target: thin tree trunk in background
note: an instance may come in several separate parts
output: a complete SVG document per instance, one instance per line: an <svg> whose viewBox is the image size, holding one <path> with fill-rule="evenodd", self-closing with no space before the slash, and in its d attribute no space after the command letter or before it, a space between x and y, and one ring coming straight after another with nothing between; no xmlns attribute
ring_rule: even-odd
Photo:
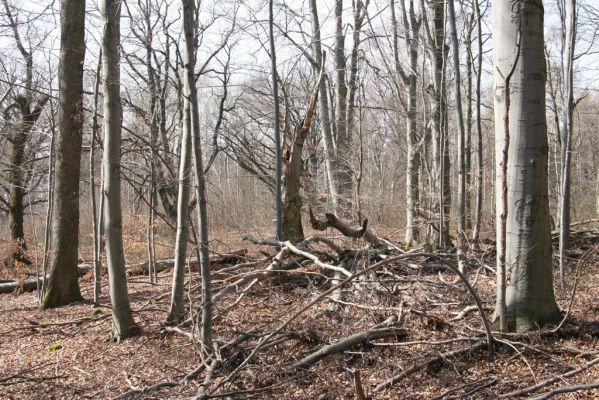
<svg viewBox="0 0 599 400"><path fill-rule="evenodd" d="M274 107L274 127L275 149L275 236L277 240L281 240L282 230L282 177L281 137L280 130L280 115L279 96L276 57L275 41L273 29L274 22L273 7L273 0L269 0L269 39L270 47L271 69L272 88Z"/></svg>
<svg viewBox="0 0 599 400"><path fill-rule="evenodd" d="M599 216L599 162L597 166L596 183L596 196L595 194L596 200L596 214L598 218Z"/></svg>
<svg viewBox="0 0 599 400"><path fill-rule="evenodd" d="M562 163L561 186L560 209L560 228L559 255L560 283L563 289L564 285L565 252L569 242L570 214L570 181L571 137L573 130L573 113L574 109L573 78L574 78L573 69L577 25L576 6L576 0L568 0L567 4L566 51L565 85L567 94L564 127L562 131Z"/></svg>
<svg viewBox="0 0 599 400"><path fill-rule="evenodd" d="M481 81L483 53L482 30L482 18L480 10L479 0L475 0L474 4L477 29L477 53L476 84L476 101L475 105L476 115L476 140L477 168L475 190L475 200L474 225L472 237L475 247L480 240L480 235L483 201L483 143L482 130L481 107Z"/></svg>
<svg viewBox="0 0 599 400"><path fill-rule="evenodd" d="M97 226L102 223L98 219L98 214L96 197L95 166L95 159L96 143L100 144L99 135L98 115L99 93L99 89L101 77L102 53L100 49L95 78L92 123L92 135L90 143L89 170L90 168L90 199L92 210L92 226L93 248L93 271L94 279L93 283L94 287L93 294L93 298L94 304L98 304L101 291L101 271L100 248L100 233Z"/></svg>
<svg viewBox="0 0 599 400"><path fill-rule="evenodd" d="M348 127L347 113L348 109L348 88L346 80L345 36L343 32L343 0L335 0L335 46L334 50L335 56L336 85L335 130L335 138L337 153L339 187L341 204L337 212L349 219L353 216L353 204L352 200L353 192L353 176L351 162L351 137Z"/></svg>
<svg viewBox="0 0 599 400"><path fill-rule="evenodd" d="M47 193L48 203L47 201L45 228L44 243L44 254L42 266L42 284L41 289L42 297L38 300L41 302L47 283L46 279L47 275L48 264L51 245L51 225L53 209L54 172L54 161L55 141L56 133L54 115L53 101L51 99L50 104L51 113L50 130L51 137L50 144L50 149L48 169L48 184Z"/></svg>
<svg viewBox="0 0 599 400"><path fill-rule="evenodd" d="M561 318L554 296L552 281L552 256L547 178L547 161L548 155L545 100L545 67L543 27L544 13L541 0L521 0L515 3L507 0L494 0L493 5L493 55L494 73L496 152L496 204L498 259L505 252L505 267L510 273L506 290L507 328L511 331L521 331L538 328ZM508 154L504 156L503 151L508 147ZM502 183L503 173L507 175ZM496 309L496 316L502 310Z"/></svg>
<svg viewBox="0 0 599 400"><path fill-rule="evenodd" d="M105 215L104 219L106 238L106 251L108 270L110 294L112 305L112 327L110 339L117 342L124 338L135 335L139 332L139 328L133 319L129 300L125 270L125 261L122 237L121 180L121 145L122 111L120 92L120 28L121 2L117 0L102 0L100 7L104 25L102 43L103 78L104 118L104 139L103 168L104 174L103 195L105 199Z"/></svg>
<svg viewBox="0 0 599 400"><path fill-rule="evenodd" d="M75 0L62 0L60 13L61 27L61 46L59 68L59 128L56 140L55 179L52 220L52 254L49 280L40 308L45 309L63 305L82 300L78 279L79 221L79 197L81 152L83 129L83 65L85 53L84 29L85 13L85 1Z"/></svg>
<svg viewBox="0 0 599 400"><path fill-rule="evenodd" d="M327 88L326 79L322 79L319 88L320 106L320 117L323 134L323 144L325 156L326 175L331 196L334 210L337 211L340 193L338 173L337 151L333 139L333 132L331 120L331 111L329 105L329 95ZM312 32L314 39L312 43L313 58L319 64L312 67L315 72L321 68L320 64L325 62L321 42L320 25L318 15L317 3L316 0L309 0L312 28Z"/></svg>
<svg viewBox="0 0 599 400"><path fill-rule="evenodd" d="M472 206L471 202L472 184L472 128L473 112L472 103L473 81L472 73L473 63L472 40L472 32L474 28L474 16L468 16L468 24L466 28L466 33L465 44L467 53L466 60L466 109L465 132L464 155L465 191L465 220L464 231L472 229ZM464 238L466 238L466 232L464 232ZM478 0L473 1L477 2Z"/></svg>
<svg viewBox="0 0 599 400"><path fill-rule="evenodd" d="M211 287L210 265L208 249L208 225L206 201L205 180L202 158L202 153L200 131L199 114L195 73L195 36L196 26L195 17L196 13L193 0L182 0L183 12L183 24L185 39L185 78L184 83L187 100L190 104L192 136L191 135L194 158L194 170L196 182L196 197L198 205L198 215L200 258L200 272L202 280L202 312L201 335L204 350L212 352L212 330L211 326L212 314Z"/></svg>
<svg viewBox="0 0 599 400"><path fill-rule="evenodd" d="M183 294L184 288L185 268L189 235L189 201L191 178L191 139L192 131L190 109L189 101L185 97L184 104L184 116L182 130L182 142L180 154L179 175L179 185L177 207L177 225L175 249L175 263L174 267L171 297L171 301L168 315L166 320L168 324L175 324L183 320L185 314Z"/></svg>
<svg viewBox="0 0 599 400"><path fill-rule="evenodd" d="M448 15L451 31L452 51L452 55L455 71L455 101L458 133L457 142L458 174L457 205L457 231L456 235L457 241L457 251L458 265L460 272L464 272L464 253L466 245L465 237L466 187L465 142L465 136L461 94L461 79L458 42L454 5L454 1L448 1Z"/></svg>
<svg viewBox="0 0 599 400"><path fill-rule="evenodd" d="M431 1L425 7L425 1L420 1L422 11L428 8L428 13L422 13L426 26L425 33L429 44L428 51L432 66L431 83L433 90L431 97L431 116L433 171L434 192L438 195L433 198L433 211L439 215L438 229L435 233L437 245L441 248L446 248L448 242L450 203L451 195L449 182L450 174L450 163L447 136L447 119L445 69L445 5L444 0ZM432 23L429 19L428 15L432 17Z"/></svg>
<svg viewBox="0 0 599 400"><path fill-rule="evenodd" d="M421 150L420 137L417 130L418 126L417 115L417 74L418 68L420 19L416 17L413 0L409 0L408 9L403 1L399 2L403 24L404 40L408 58L409 67L406 73L401 67L398 42L399 35L397 18L395 12L395 0L390 0L393 35L393 54L396 72L405 85L407 93L407 99L405 107L406 119L407 162L406 179L406 220L405 241L409 246L420 239L420 197L419 184L420 180Z"/></svg>

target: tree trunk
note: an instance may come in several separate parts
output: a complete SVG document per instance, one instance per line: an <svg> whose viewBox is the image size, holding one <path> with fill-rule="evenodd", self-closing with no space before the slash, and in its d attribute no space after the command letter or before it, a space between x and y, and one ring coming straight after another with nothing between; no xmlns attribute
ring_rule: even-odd
<svg viewBox="0 0 599 400"><path fill-rule="evenodd" d="M465 151L467 151L465 143L464 116L463 118L461 91L461 75L460 70L458 40L456 25L456 19L453 1L448 1L449 22L451 29L452 55L455 71L455 99L457 126L457 148L458 178L457 201L457 227L456 237L457 239L457 252L458 264L460 272L464 272L464 261L463 254L466 246L465 233L466 201L466 173L467 175Z"/></svg>
<svg viewBox="0 0 599 400"><path fill-rule="evenodd" d="M273 0L269 0L269 39L270 47L271 69L272 87L274 107L274 127L275 149L275 229L275 236L277 240L289 240L287 239L282 239L283 220L282 211L282 168L281 145L280 120L280 113L278 83L274 32L273 27L274 23ZM295 213L284 218L293 217L299 217L299 210L301 207L301 198L298 197L299 205ZM288 220L287 223L293 223L294 229L297 229L297 221ZM300 233L303 238L301 224L301 218L299 218L299 232L294 233Z"/></svg>
<svg viewBox="0 0 599 400"><path fill-rule="evenodd" d="M100 50L99 60L96 70L94 92L92 124L92 135L90 143L90 155L89 159L90 179L90 201L92 209L92 226L93 248L93 255L94 293L93 298L94 304L98 304L101 291L101 237L99 229L101 222L97 216L102 215L102 210L98 213L96 194L96 184L95 159L96 143L100 143L99 136L98 114L99 102L99 89L101 77L102 55Z"/></svg>
<svg viewBox="0 0 599 400"><path fill-rule="evenodd" d="M330 114L329 100L326 83L326 79L322 79L319 87L320 105L320 117L323 134L323 141L327 178L334 209L337 210L340 194L340 186L338 174L337 151L333 139L333 132ZM310 8L312 27L312 31L314 39L312 43L313 58L318 64L313 66L314 72L322 67L321 64L325 62L321 42L320 25L318 15L317 3L316 0L310 0L309 4Z"/></svg>
<svg viewBox="0 0 599 400"><path fill-rule="evenodd" d="M177 225L175 249L175 263L174 267L170 307L167 319L167 323L174 324L183 320L185 314L183 297L184 289L185 266L186 262L188 240L189 236L189 204L191 164L191 153L192 155L191 142L192 128L189 102L185 99L182 143L180 155L179 176L179 183L177 213Z"/></svg>
<svg viewBox="0 0 599 400"><path fill-rule="evenodd" d="M562 288L564 284L565 251L568 246L569 239L570 217L570 181L571 137L573 130L573 116L574 106L573 83L573 65L575 56L576 26L577 21L576 0L568 0L567 6L566 47L566 56L565 83L567 95L565 109L564 127L562 131L562 148L561 161L562 165L561 182L560 213L560 234L559 249L560 281Z"/></svg>
<svg viewBox="0 0 599 400"><path fill-rule="evenodd" d="M420 19L416 17L413 0L409 1L407 9L403 1L399 2L402 15L404 38L409 65L408 71L404 72L400 65L399 58L399 50L397 42L399 36L397 19L395 15L395 0L390 1L393 30L393 48L396 73L405 85L407 93L407 102L405 106L406 120L407 161L406 182L406 225L405 242L409 245L419 240L420 226L420 193L419 189L420 183L421 145L417 127L417 75L418 68Z"/></svg>
<svg viewBox="0 0 599 400"><path fill-rule="evenodd" d="M480 11L479 0L474 2L477 30L477 57L476 80L476 102L475 106L476 114L476 147L477 159L475 193L475 200L474 225L472 237L475 247L480 239L480 227L482 215L483 199L483 146L482 131L481 108L481 86L482 64L483 53L482 28L482 17Z"/></svg>
<svg viewBox="0 0 599 400"><path fill-rule="evenodd" d="M335 139L336 143L338 168L339 192L340 196L338 200L338 204L339 208L337 212L348 217L352 217L353 205L352 199L353 193L353 175L351 163L351 137L348 127L347 113L348 109L348 89L346 81L345 35L343 33L343 0L336 0L335 5L335 19L336 23L335 34L335 60L336 82L336 105L335 109L336 123Z"/></svg>
<svg viewBox="0 0 599 400"><path fill-rule="evenodd" d="M433 164L434 192L438 193L433 202L433 209L437 214L439 218L436 240L440 248L445 248L450 240L448 235L451 193L450 188L450 163L446 124L447 118L445 68L445 7L444 0L439 0L428 3L428 8L432 21L426 31L430 43L428 47L432 68L432 85L431 127L433 139ZM421 6L424 11L424 0L421 0Z"/></svg>
<svg viewBox="0 0 599 400"><path fill-rule="evenodd" d="M79 191L83 117L83 65L85 53L84 29L85 13L85 1L73 0L61 0L61 45L59 69L59 93L60 99L59 122L59 134L56 139L55 180L52 221L52 250L50 278L41 305L42 309L60 306L76 301L82 300L78 282L79 206Z"/></svg>
<svg viewBox="0 0 599 400"><path fill-rule="evenodd" d="M122 235L121 183L121 145L122 111L120 92L120 28L121 2L117 0L102 0L101 9L104 25L102 43L103 75L104 119L104 143L103 164L104 176L103 195L105 199L104 219L106 239L106 250L109 280L110 295L112 304L112 327L110 339L117 342L124 338L137 334L140 330L133 319L129 299L125 271L125 262Z"/></svg>
<svg viewBox="0 0 599 400"><path fill-rule="evenodd" d="M191 135L194 158L194 170L196 182L196 195L198 206L198 224L200 232L199 238L200 254L200 272L202 280L202 313L201 336L203 345L208 352L212 351L212 331L211 326L212 312L210 265L208 249L208 225L204 170L203 167L198 104L195 71L195 39L196 24L195 17L196 13L194 2L190 0L182 0L183 12L183 24L185 39L185 78L184 83L186 100L190 103L191 123L192 135Z"/></svg>
<svg viewBox="0 0 599 400"><path fill-rule="evenodd" d="M280 240L287 241L297 242L304 239L304 235L301 217L301 213L302 199L300 191L301 187L301 179L304 169L304 164L302 159L304 144L309 133L315 110L318 97L320 83L324 77L324 70L321 68L320 74L304 117L295 130L291 149L288 161L284 164L283 185L282 220L282 235Z"/></svg>
<svg viewBox="0 0 599 400"><path fill-rule="evenodd" d="M509 278L506 293L507 323L509 331L523 331L545 325L560 318L560 313L555 300L552 283L552 258L547 178L547 132L545 108L545 81L546 77L543 32L544 11L541 0L520 0L515 3L508 0L495 0L493 6L494 84L497 182L501 182L502 154L506 137L510 137L507 170L507 215L502 215L502 190L500 185L496 185L497 213L497 227L499 232L502 218L506 220L505 254L506 268Z"/></svg>

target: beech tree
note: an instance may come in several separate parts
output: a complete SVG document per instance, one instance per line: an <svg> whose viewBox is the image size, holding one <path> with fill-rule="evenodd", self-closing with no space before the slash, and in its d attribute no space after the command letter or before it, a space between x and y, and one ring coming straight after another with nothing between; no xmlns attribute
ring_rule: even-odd
<svg viewBox="0 0 599 400"><path fill-rule="evenodd" d="M55 164L55 182L52 221L52 241L51 274L41 307L46 308L67 304L82 299L78 282L79 208L79 195L83 113L83 64L85 53L85 33L84 29L85 11L85 1L77 0L62 0L60 13L61 21L61 46L59 70L59 134L55 141L56 151Z"/></svg>
<svg viewBox="0 0 599 400"><path fill-rule="evenodd" d="M505 311L504 327L511 331L524 331L556 321L561 316L554 295L552 282L552 252L547 177L548 153L545 96L546 68L544 49L544 8L541 0L493 0L493 39L496 177L496 190L498 262L498 300L495 313L497 317ZM505 304L502 304L503 290L505 288ZM507 276L501 276L504 269Z"/></svg>
<svg viewBox="0 0 599 400"><path fill-rule="evenodd" d="M102 0L101 9L103 24L102 50L104 109L104 146L103 159L104 183L103 187L104 205L104 219L106 238L106 254L108 269L110 294L112 305L112 328L110 336L111 340L118 341L138 333L139 328L133 319L128 294L125 272L125 262L122 235L121 180L121 149L122 109L120 91L120 28L121 2L117 0Z"/></svg>

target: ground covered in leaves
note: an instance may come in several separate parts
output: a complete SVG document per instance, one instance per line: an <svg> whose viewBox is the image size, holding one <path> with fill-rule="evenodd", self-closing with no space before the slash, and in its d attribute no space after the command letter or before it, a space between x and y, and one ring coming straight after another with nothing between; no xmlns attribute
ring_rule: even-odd
<svg viewBox="0 0 599 400"><path fill-rule="evenodd" d="M87 301L48 311L39 311L35 292L0 295L0 397L11 399L191 398L204 388L208 398L248 399L345 399L356 398L395 399L518 398L535 398L599 399L599 388L559 394L550 391L577 385L587 388L599 382L599 246L599 236L586 234L573 245L564 289L556 284L556 295L561 309L569 312L568 322L555 332L539 331L521 335L495 335L495 360L488 361L482 321L467 290L441 262L425 255L394 262L361 276L341 291L322 296L331 286L331 272L299 256L287 256L288 270L252 276L270 265L276 250L269 246L253 247L244 260L214 265L214 293L223 293L215 304L214 339L220 349L217 358L198 370L204 359L196 337L195 317L175 328L163 326L170 297L171 269L160 272L158 284L149 284L145 275L129 276L129 287L134 317L142 329L141 335L116 344L107 341L111 322L106 283L99 307ZM470 255L468 277L480 297L487 316L493 312L495 283L493 246L487 245ZM355 334L376 329L381 337L367 335L340 353L328 352L334 344ZM193 273L187 296L194 317L200 303L197 273ZM83 276L80 281L85 299L92 298L91 276ZM299 365L319 350L326 355L308 365ZM257 277L243 282L226 293L221 291L245 276ZM352 274L372 264L364 262L355 265ZM540 386L525 393L515 393L536 384ZM573 302L571 295L577 281Z"/></svg>

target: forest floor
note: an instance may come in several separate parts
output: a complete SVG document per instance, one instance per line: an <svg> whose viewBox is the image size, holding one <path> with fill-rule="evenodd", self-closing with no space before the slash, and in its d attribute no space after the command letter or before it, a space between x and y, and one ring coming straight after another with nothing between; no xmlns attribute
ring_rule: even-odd
<svg viewBox="0 0 599 400"><path fill-rule="evenodd" d="M214 341L223 349L211 375L204 370L184 384L181 380L202 363L202 354L189 324L168 330L163 324L169 304L172 270L160 272L158 284L148 284L146 275L128 277L133 314L143 333L117 344L106 341L112 323L105 276L99 307L88 301L40 312L35 292L0 295L0 398L5 399L126 399L189 398L195 395L208 374L207 398L247 399L360 399L362 390L374 399L528 398L598 399L599 389L587 389L599 381L599 233L584 233L574 239L564 290L556 283L555 292L561 310L570 310L568 321L557 332L537 331L513 336L495 334L495 360L489 361L484 343L483 323L461 281L452 283L454 273L445 270L442 282L438 272L444 270L425 257L389 265L347 287L339 294L316 299L330 287L326 272L307 261L292 269L264 277L249 288L247 284L225 295L215 304ZM494 249L490 243L471 255L468 276L482 301L487 316L491 315L495 297L495 275L483 265L494 266ZM276 254L273 248L251 245L247 258L252 264L246 269L230 268L235 264L213 265L215 292L239 277L270 265L263 253ZM382 337L365 340L303 368L293 368L294 363L332 343L377 326ZM195 313L199 304L196 274L187 295ZM92 278L88 274L79 280L84 298L92 299ZM559 394L551 391L572 389L572 385L586 385L587 390ZM296 317L291 317L310 302L314 303ZM395 381L387 387L381 384L395 375ZM577 286L573 302L569 302L576 281ZM515 393L536 384L540 385L522 393ZM222 346L238 337L236 344Z"/></svg>

